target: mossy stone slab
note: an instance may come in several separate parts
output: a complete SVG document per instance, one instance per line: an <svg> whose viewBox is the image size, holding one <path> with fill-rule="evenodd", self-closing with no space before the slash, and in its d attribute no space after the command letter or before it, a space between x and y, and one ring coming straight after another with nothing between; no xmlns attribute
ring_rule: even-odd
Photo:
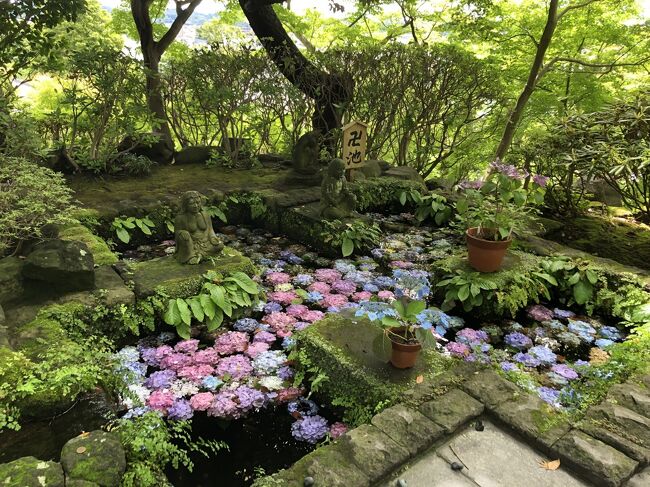
<svg viewBox="0 0 650 487"><path fill-rule="evenodd" d="M457 389L452 389L447 393L431 401L425 403L420 406L420 412L425 416L443 428L448 433L452 433L462 425L474 418L479 416L484 411L484 406L467 394Z"/></svg>
<svg viewBox="0 0 650 487"><path fill-rule="evenodd" d="M61 453L61 463L68 478L84 480L94 482L102 487L118 487L126 468L125 452L117 436L113 433L96 430L69 440L64 446Z"/></svg>
<svg viewBox="0 0 650 487"><path fill-rule="evenodd" d="M116 254L112 252L104 240L100 237L92 233L88 228L83 225L78 224L76 225L66 225L59 229L59 238L68 241L79 241L85 243L88 247L93 256L96 265L110 265L115 263L119 260Z"/></svg>
<svg viewBox="0 0 650 487"><path fill-rule="evenodd" d="M411 369L395 369L389 362L391 350L390 342L379 328L365 319L353 320L339 314L329 314L325 318L298 334L298 346L305 350L312 364L325 372L330 379L324 383L325 392L330 398L345 397L353 399L360 404L375 406L382 401L395 399L404 391L415 384L419 375L432 375L441 371L448 365L448 361L435 351L422 352L415 367Z"/></svg>
<svg viewBox="0 0 650 487"><path fill-rule="evenodd" d="M225 275L239 271L249 275L254 275L256 270L251 260L233 249L226 247L222 255L210 260L206 260L196 265L179 264L172 256L168 256L141 262L131 265L129 271L129 278L133 279L135 295L140 299L153 295L158 291L163 292L171 298L186 297L198 294L204 281L202 277L207 271L212 270L219 272Z"/></svg>
<svg viewBox="0 0 650 487"><path fill-rule="evenodd" d="M397 443L408 450L412 457L423 451L444 435L444 429L433 422L416 410L407 407L401 404L398 404L383 411L379 414L373 417L371 423Z"/></svg>
<svg viewBox="0 0 650 487"><path fill-rule="evenodd" d="M23 457L8 463L0 464L0 485L27 487L64 487L64 476L61 464L50 461L43 461L33 457Z"/></svg>

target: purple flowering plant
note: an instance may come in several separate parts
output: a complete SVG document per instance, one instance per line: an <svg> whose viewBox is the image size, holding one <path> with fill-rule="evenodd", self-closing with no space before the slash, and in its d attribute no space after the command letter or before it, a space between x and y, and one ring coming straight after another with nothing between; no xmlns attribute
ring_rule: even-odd
<svg viewBox="0 0 650 487"><path fill-rule="evenodd" d="M502 241L511 239L513 234L523 229L527 218L544 200L546 179L542 176L532 176L527 172L510 165L504 164L498 159L490 164L490 173L481 184L463 183L459 187L464 197L458 200L456 205L458 221L466 228L477 228L476 237L487 240Z"/></svg>

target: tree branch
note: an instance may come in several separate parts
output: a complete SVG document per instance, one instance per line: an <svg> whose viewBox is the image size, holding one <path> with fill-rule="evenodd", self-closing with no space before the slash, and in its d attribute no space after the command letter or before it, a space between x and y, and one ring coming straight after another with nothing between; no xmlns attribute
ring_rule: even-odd
<svg viewBox="0 0 650 487"><path fill-rule="evenodd" d="M579 4L570 5L568 6L558 13L557 19L558 23L563 17L565 15L572 10L580 9L585 7L591 4L602 0L588 0L584 2Z"/></svg>
<svg viewBox="0 0 650 487"><path fill-rule="evenodd" d="M176 7L177 15L172 24L167 31L156 44L160 54L164 52L174 40L184 25L196 8L201 2L201 0L193 0L189 1L176 1ZM183 10L182 5L188 5Z"/></svg>

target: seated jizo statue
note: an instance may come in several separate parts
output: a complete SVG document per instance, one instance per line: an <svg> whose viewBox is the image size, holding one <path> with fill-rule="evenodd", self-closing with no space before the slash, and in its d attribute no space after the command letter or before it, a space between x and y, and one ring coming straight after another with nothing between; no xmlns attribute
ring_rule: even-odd
<svg viewBox="0 0 650 487"><path fill-rule="evenodd" d="M216 255L223 250L223 244L215 234L210 216L202 207L202 195L195 191L188 191L181 196L181 211L176 217L174 223L176 246L175 258L181 264L197 264L203 259Z"/></svg>
<svg viewBox="0 0 650 487"><path fill-rule="evenodd" d="M356 204L356 196L350 192L347 181L345 177L345 162L341 159L332 159L328 166L326 174L323 179L321 187L321 216L326 219L344 219L350 216L354 212Z"/></svg>

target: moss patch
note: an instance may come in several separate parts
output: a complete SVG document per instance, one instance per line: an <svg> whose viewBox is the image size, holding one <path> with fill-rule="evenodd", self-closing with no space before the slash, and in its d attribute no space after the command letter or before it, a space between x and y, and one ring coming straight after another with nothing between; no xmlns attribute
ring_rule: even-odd
<svg viewBox="0 0 650 487"><path fill-rule="evenodd" d="M257 271L251 260L231 248L226 247L222 256L217 257L213 261L207 260L197 265L188 265L180 264L171 256L155 259L134 264L130 270L134 283L136 295L140 298L151 296L157 293L163 293L172 298L184 298L198 294L203 284L203 274L209 270L213 270L226 274L240 271L252 276Z"/></svg>
<svg viewBox="0 0 650 487"><path fill-rule="evenodd" d="M566 221L562 226L547 233L545 237L598 256L612 259L623 264L635 266L645 269L650 269L650 229L647 225L630 223L623 220L596 216L587 216Z"/></svg>
<svg viewBox="0 0 650 487"><path fill-rule="evenodd" d="M107 244L102 238L95 235L86 227L82 225L69 225L60 229L60 238L64 240L75 241L80 241L86 244L93 255L95 264L98 265L108 265L116 263L118 259L117 255L111 251Z"/></svg>

